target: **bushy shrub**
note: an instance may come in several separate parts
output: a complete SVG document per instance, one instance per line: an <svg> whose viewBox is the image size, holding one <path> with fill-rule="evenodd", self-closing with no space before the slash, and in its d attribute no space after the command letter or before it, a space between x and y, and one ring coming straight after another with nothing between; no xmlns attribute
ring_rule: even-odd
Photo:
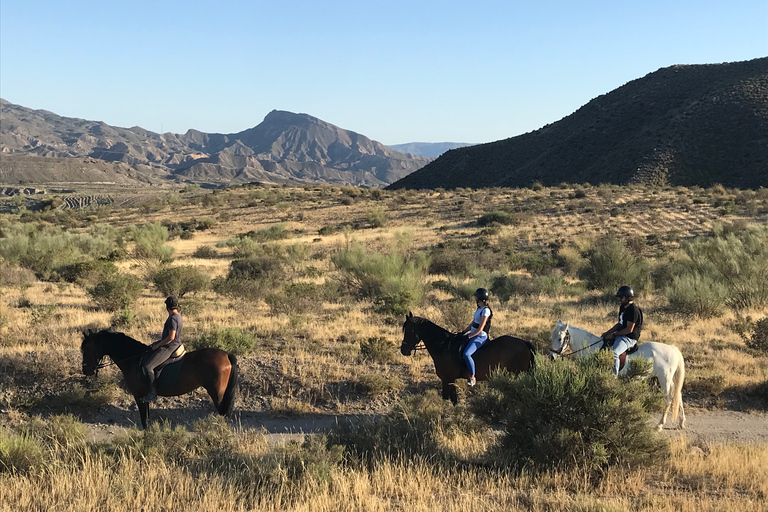
<svg viewBox="0 0 768 512"><path fill-rule="evenodd" d="M57 269L57 272L64 281L72 283L77 283L85 287L93 286L104 278L108 278L118 273L118 268L113 262L100 260L91 260L62 266Z"/></svg>
<svg viewBox="0 0 768 512"><path fill-rule="evenodd" d="M35 273L28 269L14 265L4 263L0 263L0 286L4 286L24 290L36 282Z"/></svg>
<svg viewBox="0 0 768 512"><path fill-rule="evenodd" d="M154 266L171 262L174 248L165 244L169 238L169 233L166 227L158 223L151 223L140 226L132 226L131 231L131 235L135 245L134 254L137 259L141 260L150 266Z"/></svg>
<svg viewBox="0 0 768 512"><path fill-rule="evenodd" d="M368 209L366 213L366 220L369 225L373 228L377 228L385 226L388 220L387 214L384 208L379 206L375 206Z"/></svg>
<svg viewBox="0 0 768 512"><path fill-rule="evenodd" d="M768 266L768 227L759 225L742 227L736 230L731 226L715 224L712 237L699 239L684 246L688 260L678 265L681 277L687 276L683 284L695 283L708 294L718 291L727 306L737 310L768 305L768 282L765 278L765 270Z"/></svg>
<svg viewBox="0 0 768 512"><path fill-rule="evenodd" d="M208 276L195 267L184 265L183 266L167 267L160 269L153 277L153 282L157 290L165 296L174 295L180 298L186 294L201 291L207 289L210 284L210 280Z"/></svg>
<svg viewBox="0 0 768 512"><path fill-rule="evenodd" d="M420 302L424 291L423 277L425 276L428 265L428 258L421 251L410 254L405 250L396 248L389 253L380 253L368 254L361 245L355 245L332 256L332 261L341 274L343 284L350 292L361 297L372 299L380 311L397 315L404 314Z"/></svg>
<svg viewBox="0 0 768 512"><path fill-rule="evenodd" d="M500 299L503 303L515 296L526 296L547 295L552 296L566 294L578 294L583 291L576 285L569 285L562 276L556 275L535 276L531 278L517 275L503 275L494 277L490 286L490 291Z"/></svg>
<svg viewBox="0 0 768 512"><path fill-rule="evenodd" d="M357 386L366 394L370 396L379 396L400 391L403 387L403 383L401 379L393 375L387 375L380 372L375 372L360 376L357 382Z"/></svg>
<svg viewBox="0 0 768 512"><path fill-rule="evenodd" d="M197 338L188 343L189 347L194 350L205 348L218 348L234 354L243 354L251 352L255 346L256 342L256 336L251 333L235 327L215 329L202 334Z"/></svg>
<svg viewBox="0 0 768 512"><path fill-rule="evenodd" d="M485 431L486 427L472 416L462 404L454 406L439 397L436 392L431 391L423 395L413 395L405 397L392 408L386 415L358 418L352 420L340 421L327 437L329 445L342 445L346 452L364 461L373 461L378 458L393 459L420 457L428 458L433 462L452 458L441 448L441 440L445 437L450 438L458 434L470 434Z"/></svg>
<svg viewBox="0 0 768 512"><path fill-rule="evenodd" d="M768 317L767 317L755 322L752 330L752 334L749 338L745 339L745 343L748 348L764 353L768 353Z"/></svg>
<svg viewBox="0 0 768 512"><path fill-rule="evenodd" d="M228 273L225 278L219 278L212 280L213 288L217 293L250 300L261 300L284 282L286 275L286 257L283 251L267 251L261 250L257 253L247 258L233 260L230 264Z"/></svg>
<svg viewBox="0 0 768 512"><path fill-rule="evenodd" d="M193 257L203 259L215 259L219 256L215 248L208 246L199 246L192 254Z"/></svg>
<svg viewBox="0 0 768 512"><path fill-rule="evenodd" d="M135 277L118 273L104 278L92 287L88 288L87 292L98 308L101 309L114 312L131 306L140 295L143 289L143 285Z"/></svg>
<svg viewBox="0 0 768 512"><path fill-rule="evenodd" d="M305 314L317 309L320 301L323 297L323 289L314 283L293 283L283 287L281 292L271 293L266 296L265 300L274 314L287 314L294 313Z"/></svg>
<svg viewBox="0 0 768 512"><path fill-rule="evenodd" d="M49 279L55 270L60 267L88 259L105 259L114 253L117 249L115 242L103 235L78 234L62 231L58 228L53 227L37 229L35 225L12 224L14 225L4 226L0 235L0 256L10 263L14 263L31 270L39 277L43 279Z"/></svg>
<svg viewBox="0 0 768 512"><path fill-rule="evenodd" d="M636 291L642 288L649 275L649 269L643 257L627 248L621 241L609 238L604 238L597 243L587 256L588 264L581 273L581 277L586 281L589 288L613 293L622 285L630 284Z"/></svg>
<svg viewBox="0 0 768 512"><path fill-rule="evenodd" d="M45 458L44 451L38 440L28 435L23 435L13 434L0 427L0 473L7 472L13 474L25 474L44 464Z"/></svg>
<svg viewBox="0 0 768 512"><path fill-rule="evenodd" d="M505 430L494 456L500 464L520 468L527 467L545 471L554 469L583 471L589 476L598 477L614 466L635 468L648 465L660 459L667 452L665 439L654 431L649 421L649 410L660 410L663 397L656 391L651 391L646 381L641 379L616 379L611 372L612 354L607 350L574 361L564 359L551 364L539 356L535 370L518 376L502 373L495 374L471 399L470 408L481 418Z"/></svg>
<svg viewBox="0 0 768 512"><path fill-rule="evenodd" d="M473 255L473 251L462 248L459 244L447 242L439 245L431 249L430 254L430 263L428 270L430 274L435 274L450 275L460 277L468 277L474 274L477 268L477 264Z"/></svg>
<svg viewBox="0 0 768 512"><path fill-rule="evenodd" d="M510 225L515 223L515 219L514 215L508 212L504 211L495 211L483 215L477 220L477 224L482 227L483 227L496 223L494 224Z"/></svg>
<svg viewBox="0 0 768 512"><path fill-rule="evenodd" d="M716 281L710 277L696 274L684 274L673 277L671 283L665 287L665 293L669 301L670 306L674 311L689 315L693 315L703 318L722 316L726 305L727 289L725 285Z"/></svg>
<svg viewBox="0 0 768 512"><path fill-rule="evenodd" d="M389 363L395 360L397 356L396 347L386 337L378 336L376 337L370 337L360 342L360 359L366 362Z"/></svg>

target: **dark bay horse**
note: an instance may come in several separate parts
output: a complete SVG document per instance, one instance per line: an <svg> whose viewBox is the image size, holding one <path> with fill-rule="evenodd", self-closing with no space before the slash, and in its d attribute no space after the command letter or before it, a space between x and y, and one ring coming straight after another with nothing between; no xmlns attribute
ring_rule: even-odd
<svg viewBox="0 0 768 512"><path fill-rule="evenodd" d="M458 349L460 337L424 318L415 317L409 312L403 326L404 338L400 348L402 354L408 356L413 354L418 343L422 341L433 360L437 376L443 381L442 398L451 400L455 405L458 401L455 379L470 377L464 361ZM487 380L493 370L502 369L515 373L532 369L535 365L534 356L535 348L529 341L506 335L488 341L472 356L476 365L476 380L481 381Z"/></svg>
<svg viewBox="0 0 768 512"><path fill-rule="evenodd" d="M232 411L239 378L239 372L236 357L222 350L213 348L206 348L200 350L189 352L177 362L166 365L155 382L157 394L161 396L176 396L188 393L200 387L204 388L211 397L218 412L222 415L230 415ZM140 363L142 356L149 350L148 346L122 333L100 330L102 331L85 333L81 347L83 373L87 376L93 375L101 368L108 365L100 362L106 355L116 364L123 373L128 390L134 396L140 412L142 427L147 428L149 404L140 399L149 392L141 375Z"/></svg>

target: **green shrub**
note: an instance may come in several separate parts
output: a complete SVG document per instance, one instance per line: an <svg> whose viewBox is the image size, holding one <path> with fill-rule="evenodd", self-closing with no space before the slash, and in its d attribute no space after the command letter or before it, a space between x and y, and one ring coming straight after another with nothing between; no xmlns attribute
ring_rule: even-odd
<svg viewBox="0 0 768 512"><path fill-rule="evenodd" d="M207 289L210 284L210 280L208 276L195 267L184 265L183 266L167 267L161 269L153 276L153 282L157 290L164 296L174 295L180 298L186 294L201 291Z"/></svg>
<svg viewBox="0 0 768 512"><path fill-rule="evenodd" d="M189 343L190 348L194 350L205 348L218 348L234 354L243 354L251 352L255 346L256 342L256 338L254 334L235 327L229 327L227 328L220 328L209 331L201 335Z"/></svg>
<svg viewBox="0 0 768 512"><path fill-rule="evenodd" d="M488 226L495 223L496 224L509 225L514 224L516 220L513 214L505 211L495 211L483 215L477 220L477 224L482 227Z"/></svg>
<svg viewBox="0 0 768 512"><path fill-rule="evenodd" d="M265 299L274 314L287 314L292 313L305 314L317 310L319 303L323 296L323 292L320 286L313 283L293 283L283 287L282 292L268 294Z"/></svg>
<svg viewBox="0 0 768 512"><path fill-rule="evenodd" d="M620 240L606 238L599 241L587 256L588 264L581 273L581 277L586 281L589 288L613 293L622 285L630 284L636 291L642 288L649 275L649 269L643 257L627 248Z"/></svg>
<svg viewBox="0 0 768 512"><path fill-rule="evenodd" d="M213 247L207 246L199 246L192 254L193 257L203 259L214 259L218 258L218 252Z"/></svg>
<svg viewBox="0 0 768 512"><path fill-rule="evenodd" d="M373 228L377 228L385 226L388 220L388 217L386 211L383 207L375 206L368 209L366 213L366 220L369 225Z"/></svg>
<svg viewBox="0 0 768 512"><path fill-rule="evenodd" d="M439 397L436 392L431 391L424 395L407 396L395 405L386 415L358 418L340 421L327 436L329 445L342 445L346 452L362 460L371 461L381 457L392 460L398 460L402 457L409 459L415 456L427 458L431 461L450 460L451 456L442 449L440 441L444 437L452 437L458 434L472 434L486 430L485 426L473 417L462 404L454 406Z"/></svg>
<svg viewBox="0 0 768 512"><path fill-rule="evenodd" d="M382 363L384 364L393 362L397 356L395 345L385 337L380 336L376 337L370 337L360 342L360 361Z"/></svg>
<svg viewBox="0 0 768 512"><path fill-rule="evenodd" d="M768 266L768 227L760 225L736 227L727 225L715 224L712 237L699 239L683 246L688 259L683 265L683 273L692 276L691 281L702 283L711 283L710 288L724 291L722 296L727 306L737 310L768 305L768 282L765 278L765 270Z"/></svg>
<svg viewBox="0 0 768 512"><path fill-rule="evenodd" d="M41 467L44 463L45 459L44 451L37 440L31 436L11 434L4 429L0 427L0 473L5 472L13 474L25 474L37 467Z"/></svg>
<svg viewBox="0 0 768 512"><path fill-rule="evenodd" d="M105 278L92 287L88 288L87 292L98 308L104 310L114 312L131 306L140 295L143 290L143 285L134 276L130 276L119 273Z"/></svg>
<svg viewBox="0 0 768 512"><path fill-rule="evenodd" d="M383 374L380 372L366 374L360 377L357 383L358 387L362 389L364 393L370 396L380 396L399 391L403 388L403 381L396 376Z"/></svg>
<svg viewBox="0 0 768 512"><path fill-rule="evenodd" d="M462 277L468 277L473 275L476 271L478 267L473 251L463 248L458 244L446 242L438 245L430 250L430 263L428 268L429 274L438 274Z"/></svg>
<svg viewBox="0 0 768 512"><path fill-rule="evenodd" d="M644 379L616 379L611 372L612 354L607 350L574 361L562 359L553 364L539 356L535 370L518 376L502 373L495 374L471 399L470 407L479 417L504 430L499 447L494 452L495 460L502 465L546 471L554 469L580 471L591 477L598 477L613 467L642 467L656 462L667 453L665 439L654 431L649 421L649 410L660 410L663 401L660 393L651 390Z"/></svg>
<svg viewBox="0 0 768 512"><path fill-rule="evenodd" d="M53 227L38 227L33 224L14 224L3 227L0 237L0 256L10 263L16 264L31 270L39 277L47 280L57 268L88 259L105 259L114 253L117 249L115 242L103 235L77 234L63 231L59 228Z"/></svg>
<svg viewBox="0 0 768 512"><path fill-rule="evenodd" d="M158 223L152 223L139 226L131 226L131 235L135 244L134 253L135 257L140 260L151 266L168 263L172 262L172 256L175 248L165 244L169 238L169 233L166 227Z"/></svg>
<svg viewBox="0 0 768 512"><path fill-rule="evenodd" d="M217 278L212 281L213 289L218 293L229 296L251 300L261 300L284 282L286 278L286 253L282 251L260 249L258 253L247 258L234 260L230 264L226 278Z"/></svg>
<svg viewBox="0 0 768 512"><path fill-rule="evenodd" d="M112 277L118 273L118 268L113 262L100 260L91 260L62 266L57 269L57 272L64 281L72 283L77 283L85 287L93 286L104 278Z"/></svg>
<svg viewBox="0 0 768 512"><path fill-rule="evenodd" d="M340 272L343 286L355 295L373 300L379 311L397 315L404 314L421 301L425 288L423 281L428 265L428 258L421 252L410 254L401 248L394 249L389 253L380 253L368 254L360 244L355 245L332 256L331 260Z"/></svg>
<svg viewBox="0 0 768 512"><path fill-rule="evenodd" d="M584 291L577 285L569 285L562 276L556 275L552 275L536 276L531 278L517 275L503 275L494 277L490 286L490 291L499 298L500 301L505 302L516 296L529 296L544 295L553 296L567 294L579 294Z"/></svg>
<svg viewBox="0 0 768 512"><path fill-rule="evenodd" d="M745 340L745 343L748 348L764 353L768 353L768 316L756 322L752 329L753 331L751 336Z"/></svg>
<svg viewBox="0 0 768 512"><path fill-rule="evenodd" d="M665 294L668 298L671 309L677 312L688 315L695 315L702 318L709 318L723 315L726 304L727 290L725 285L716 281L710 277L694 274L684 274L673 277L671 282L665 289Z"/></svg>
<svg viewBox="0 0 768 512"><path fill-rule="evenodd" d="M238 236L249 238L258 242L263 242L286 239L290 235L286 230L284 224L280 223L266 228L263 228L256 231L252 231Z"/></svg>

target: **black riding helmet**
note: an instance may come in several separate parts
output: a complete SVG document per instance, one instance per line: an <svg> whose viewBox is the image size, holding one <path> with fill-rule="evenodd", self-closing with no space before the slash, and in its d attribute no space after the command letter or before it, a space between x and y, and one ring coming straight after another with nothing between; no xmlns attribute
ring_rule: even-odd
<svg viewBox="0 0 768 512"><path fill-rule="evenodd" d="M489 293L487 289L483 288L478 288L473 294L473 296L482 301L488 301L489 299Z"/></svg>
<svg viewBox="0 0 768 512"><path fill-rule="evenodd" d="M619 288L616 293L616 297L619 298L625 297L629 298L633 298L634 296L634 292L632 288L630 286L624 285Z"/></svg>
<svg viewBox="0 0 768 512"><path fill-rule="evenodd" d="M178 299L174 296L170 296L166 298L165 303L166 307L169 309L174 309L178 308Z"/></svg>

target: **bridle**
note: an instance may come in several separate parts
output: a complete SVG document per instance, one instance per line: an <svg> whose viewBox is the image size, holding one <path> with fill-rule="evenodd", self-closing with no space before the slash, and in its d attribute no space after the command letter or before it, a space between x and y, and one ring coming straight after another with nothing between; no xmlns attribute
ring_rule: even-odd
<svg viewBox="0 0 768 512"><path fill-rule="evenodd" d="M120 360L115 361L110 357L110 362L103 362L104 357L105 359L106 354L102 354L98 359L96 363L93 367L94 375L101 369L135 359L144 355L146 352L136 355ZM91 349L95 353L95 348L92 344ZM146 349L149 350L149 347Z"/></svg>
<svg viewBox="0 0 768 512"><path fill-rule="evenodd" d="M571 356L580 352L588 349L600 343L604 342L604 338L600 338L596 341L575 351L572 351L564 355L563 352L566 348L570 348L571 337L569 329L566 326L565 335L563 341L563 345L557 350L550 348L550 353L559 355L563 357Z"/></svg>

